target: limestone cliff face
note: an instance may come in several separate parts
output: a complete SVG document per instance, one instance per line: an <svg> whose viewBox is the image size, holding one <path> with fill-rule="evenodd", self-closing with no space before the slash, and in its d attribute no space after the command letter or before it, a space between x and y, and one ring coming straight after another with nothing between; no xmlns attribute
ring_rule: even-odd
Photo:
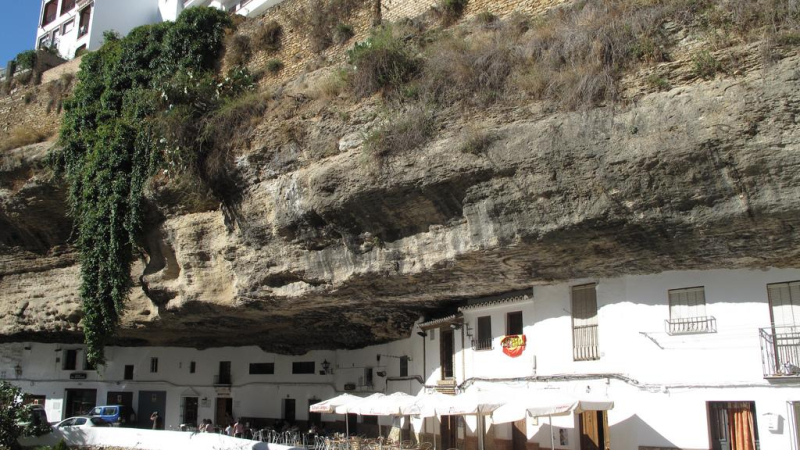
<svg viewBox="0 0 800 450"><path fill-rule="evenodd" d="M359 104L345 122L326 121L325 116L298 122L311 145L299 146L274 139L273 125L265 123L236 161L243 181L243 198L235 209L187 213L157 205L161 219L152 224L141 262L134 269L135 287L119 338L121 343L183 346L256 345L279 352L301 352L308 349L355 347L402 337L419 316L467 298L524 288L554 280L683 269L799 266L800 252L800 56L789 56L767 70L751 70L736 77L696 83L641 97L627 105L570 113L549 113L535 106L481 111L479 115L450 113L433 141L424 148L389 156L379 164L364 158L359 136L373 124L375 105ZM5 340L79 339L78 260L69 245L70 227L62 187L41 169L46 146L32 146L4 155L0 171L0 289L2 300L0 332ZM459 151L465 130L476 125L491 131L495 139L486 152L475 155ZM335 141L339 150L319 155L320 143Z"/></svg>

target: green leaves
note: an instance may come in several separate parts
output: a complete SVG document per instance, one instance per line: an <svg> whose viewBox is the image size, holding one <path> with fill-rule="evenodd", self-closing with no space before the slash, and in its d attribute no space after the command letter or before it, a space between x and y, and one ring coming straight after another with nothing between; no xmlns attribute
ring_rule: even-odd
<svg viewBox="0 0 800 450"><path fill-rule="evenodd" d="M143 192L148 179L165 159L162 153L165 140L155 124L177 104L188 103L191 110L206 111L198 104L218 102L219 92L212 71L221 49L225 30L232 25L227 13L211 8L190 8L175 21L136 28L125 38L108 38L102 48L84 57L73 97L66 102L61 131L61 149L50 156L57 173L64 175L70 186L69 200L78 233L77 246L81 255L81 296L84 314L83 323L88 361L93 364L104 364L104 347L114 335L131 286L130 272L135 248L143 230Z"/></svg>

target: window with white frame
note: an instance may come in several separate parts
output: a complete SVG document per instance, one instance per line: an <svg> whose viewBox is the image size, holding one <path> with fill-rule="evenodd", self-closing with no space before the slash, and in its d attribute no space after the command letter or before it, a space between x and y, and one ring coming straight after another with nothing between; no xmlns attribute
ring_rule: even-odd
<svg viewBox="0 0 800 450"><path fill-rule="evenodd" d="M571 292L573 336L573 359L576 361L587 361L599 359L597 303L596 292L596 284L592 283L587 285L573 286Z"/></svg>
<svg viewBox="0 0 800 450"><path fill-rule="evenodd" d="M704 286L696 287L668 290L670 318L667 322L667 330L668 334L680 334L714 332L716 328L715 318L706 315L706 303Z"/></svg>
<svg viewBox="0 0 800 450"><path fill-rule="evenodd" d="M767 286L769 300L771 307L771 320L773 326L792 326L800 323L800 280L795 282L775 283Z"/></svg>

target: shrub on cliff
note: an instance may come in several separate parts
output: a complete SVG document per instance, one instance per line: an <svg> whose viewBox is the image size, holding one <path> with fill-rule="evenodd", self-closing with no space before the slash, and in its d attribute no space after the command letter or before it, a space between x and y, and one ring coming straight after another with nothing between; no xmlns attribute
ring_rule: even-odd
<svg viewBox="0 0 800 450"><path fill-rule="evenodd" d="M89 363L104 363L103 349L113 336L130 289L130 273L134 252L143 230L143 190L148 179L168 161L176 165L183 164L169 159L171 144L167 136L160 134L159 121L176 109L187 108L194 119L216 108L227 92L242 92L238 89L223 90L225 82L216 82L213 70L221 51L225 30L232 25L227 13L211 8L192 8L184 11L176 22L139 27L123 39L107 41L98 51L84 55L78 77L79 81L72 98L65 102L61 133L61 148L53 153L52 161L56 171L65 177L69 185L69 200L78 233L77 244L81 257L81 296L84 313L83 325ZM187 150L182 154L192 161L200 157ZM190 161L185 167L195 167Z"/></svg>
<svg viewBox="0 0 800 450"><path fill-rule="evenodd" d="M366 97L382 89L387 90L397 90L404 84L412 79L419 67L419 63L413 55L403 39L394 35L392 27L387 26L374 31L371 37L365 41L356 43L352 49L347 52L348 61L352 68L349 78L350 84L357 96Z"/></svg>

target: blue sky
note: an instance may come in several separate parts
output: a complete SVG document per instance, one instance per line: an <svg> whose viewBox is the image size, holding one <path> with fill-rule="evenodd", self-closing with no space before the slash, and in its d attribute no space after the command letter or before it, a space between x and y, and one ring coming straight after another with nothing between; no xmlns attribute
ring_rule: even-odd
<svg viewBox="0 0 800 450"><path fill-rule="evenodd" d="M3 11L0 15L0 51L0 67L5 67L7 62L15 57L17 53L34 48L41 1L37 0L2 0Z"/></svg>

